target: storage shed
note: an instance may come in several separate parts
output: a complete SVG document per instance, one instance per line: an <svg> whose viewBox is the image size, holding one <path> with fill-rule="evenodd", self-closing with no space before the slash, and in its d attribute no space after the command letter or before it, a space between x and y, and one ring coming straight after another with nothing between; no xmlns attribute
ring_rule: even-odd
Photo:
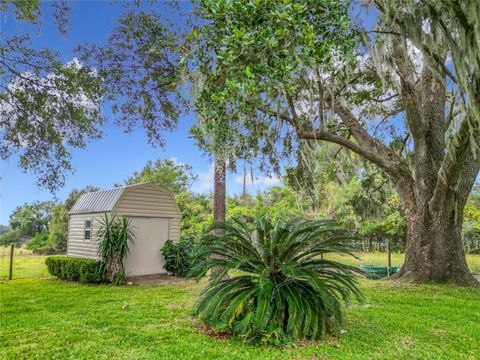
<svg viewBox="0 0 480 360"><path fill-rule="evenodd" d="M173 195L166 189L150 183L143 183L83 194L69 212L67 256L95 259L99 258L98 250L99 240L96 236L101 220L105 213L112 214L119 216L125 215L129 217L135 233L134 242L130 244L130 251L125 261L126 276L140 276L165 273L163 257L160 250L168 239L175 241L180 239L180 224L181 214Z"/></svg>

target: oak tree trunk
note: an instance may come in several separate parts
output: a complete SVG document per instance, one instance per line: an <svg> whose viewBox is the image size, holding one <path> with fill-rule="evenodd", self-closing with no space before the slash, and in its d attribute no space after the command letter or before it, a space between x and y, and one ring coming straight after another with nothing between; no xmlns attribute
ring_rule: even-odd
<svg viewBox="0 0 480 360"><path fill-rule="evenodd" d="M396 186L405 209L407 224L407 240L404 263L396 277L401 280L420 283L432 281L454 284L461 286L479 285L468 268L462 242L463 211L479 170L480 162L473 152L469 139L479 140L479 134L477 130L470 132L463 127L459 131L461 140L447 144L448 130L452 120L445 115L447 90L444 79L439 77L432 69L436 66L432 64L431 68L426 65L418 82L402 80L402 96L405 106L407 125L410 135L413 139L413 151L409 160L410 175L397 175ZM407 74L407 69L402 67L402 55L398 53L397 65L400 73Z"/></svg>
<svg viewBox="0 0 480 360"><path fill-rule="evenodd" d="M399 280L418 283L425 283L431 281L447 283L463 286L469 286L478 284L468 268L462 244L461 227L455 222L455 210L446 208L439 213L423 212L417 213L407 219L408 223L407 240L404 263L400 270L395 277Z"/></svg>
<svg viewBox="0 0 480 360"><path fill-rule="evenodd" d="M479 286L478 282L471 273L467 264L461 235L464 207L474 181L460 181L460 185L455 190L443 190L443 196L436 193L432 196L432 191L427 187L418 184L412 185L413 190L409 192L399 187L399 194L406 210L407 230L407 238L404 263L399 271L393 278L402 281L418 283L425 283L430 281L453 284L460 286Z"/></svg>

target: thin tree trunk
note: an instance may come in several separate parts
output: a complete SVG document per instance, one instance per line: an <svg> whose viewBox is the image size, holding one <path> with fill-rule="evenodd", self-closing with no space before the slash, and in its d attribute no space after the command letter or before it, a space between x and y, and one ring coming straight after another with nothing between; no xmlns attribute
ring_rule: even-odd
<svg viewBox="0 0 480 360"><path fill-rule="evenodd" d="M243 205L246 205L247 199L246 181L247 175L246 168L246 164L244 161L243 174L243 182L242 199Z"/></svg>
<svg viewBox="0 0 480 360"><path fill-rule="evenodd" d="M214 162L214 204L213 208L214 218L214 223L224 222L226 218L226 162L224 158L215 157ZM211 270L210 281L220 272L224 269L220 265ZM215 235L219 236L223 236L223 231L218 229L215 230Z"/></svg>
<svg viewBox="0 0 480 360"><path fill-rule="evenodd" d="M226 164L224 159L215 158L214 173L214 223L224 222L226 218Z"/></svg>

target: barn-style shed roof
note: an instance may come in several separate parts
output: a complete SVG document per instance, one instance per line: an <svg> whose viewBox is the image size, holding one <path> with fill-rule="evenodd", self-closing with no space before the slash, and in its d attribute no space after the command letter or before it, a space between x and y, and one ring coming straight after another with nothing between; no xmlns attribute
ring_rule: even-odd
<svg viewBox="0 0 480 360"><path fill-rule="evenodd" d="M109 189L86 193L81 195L68 214L83 214L92 213L109 212L114 210L116 204L118 203L125 191L127 191L132 188L145 187L153 184L147 182Z"/></svg>

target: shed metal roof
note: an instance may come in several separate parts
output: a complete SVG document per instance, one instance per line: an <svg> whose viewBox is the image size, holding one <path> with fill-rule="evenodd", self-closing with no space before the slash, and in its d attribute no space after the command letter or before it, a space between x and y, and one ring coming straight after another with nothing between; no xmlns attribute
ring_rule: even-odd
<svg viewBox="0 0 480 360"><path fill-rule="evenodd" d="M130 185L92 192L86 193L80 196L80 197L68 213L71 214L101 213L113 211L125 191L132 188L139 187L150 187L159 188L168 193L169 193L179 213L180 211L172 194L167 190L149 182L144 182Z"/></svg>
<svg viewBox="0 0 480 360"><path fill-rule="evenodd" d="M119 187L115 188L93 192L86 193L80 196L80 197L71 209L69 213L72 214L93 213L98 212L107 212L112 211L115 205L124 191L126 187Z"/></svg>

